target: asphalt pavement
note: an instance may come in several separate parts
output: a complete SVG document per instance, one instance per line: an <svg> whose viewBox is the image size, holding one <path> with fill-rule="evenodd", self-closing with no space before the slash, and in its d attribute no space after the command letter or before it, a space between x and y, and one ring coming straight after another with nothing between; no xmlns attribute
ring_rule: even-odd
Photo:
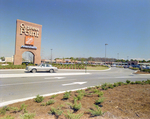
<svg viewBox="0 0 150 119"><path fill-rule="evenodd" d="M127 80L134 81L140 81L150 79L150 75L142 75L134 74L134 70L119 68L111 68L110 70L102 71L93 71L77 70L61 69L56 73L41 72L35 73L26 72L26 71L21 69L19 70L0 70L0 106L3 106L12 103L25 100L34 98L37 94L45 96L66 92L64 91L83 89L92 86L100 85L104 83L113 83L121 81L124 82Z"/></svg>

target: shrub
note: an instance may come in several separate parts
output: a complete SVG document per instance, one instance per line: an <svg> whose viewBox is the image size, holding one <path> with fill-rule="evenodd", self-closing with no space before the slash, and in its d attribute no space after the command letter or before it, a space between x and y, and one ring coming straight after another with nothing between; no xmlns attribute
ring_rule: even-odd
<svg viewBox="0 0 150 119"><path fill-rule="evenodd" d="M24 113L27 113L26 107L27 109L27 107L28 106L23 103L20 108L19 111L25 110L24 111Z"/></svg>
<svg viewBox="0 0 150 119"><path fill-rule="evenodd" d="M150 84L150 80L147 79L148 80L144 82L147 84Z"/></svg>
<svg viewBox="0 0 150 119"><path fill-rule="evenodd" d="M57 109L53 107L52 106L49 112L47 113L52 114L53 114L57 116L60 116L63 112L61 109L57 108Z"/></svg>
<svg viewBox="0 0 150 119"><path fill-rule="evenodd" d="M112 86L117 87L118 85L118 83L114 83L114 85Z"/></svg>
<svg viewBox="0 0 150 119"><path fill-rule="evenodd" d="M78 104L77 103L75 100L74 103L73 107L72 107L74 111L77 111L82 107L81 102Z"/></svg>
<svg viewBox="0 0 150 119"><path fill-rule="evenodd" d="M46 102L46 106L49 105L54 104L56 102L53 100L48 100L50 101Z"/></svg>
<svg viewBox="0 0 150 119"><path fill-rule="evenodd" d="M129 83L132 84L136 84L133 82Z"/></svg>
<svg viewBox="0 0 150 119"><path fill-rule="evenodd" d="M122 84L122 82L118 82L118 85L121 86Z"/></svg>
<svg viewBox="0 0 150 119"><path fill-rule="evenodd" d="M39 103L43 101L44 99L44 97L42 96L37 95L35 99L35 102Z"/></svg>
<svg viewBox="0 0 150 119"><path fill-rule="evenodd" d="M101 110L99 106L95 105L93 105L97 108L95 109L97 110L91 109L88 111L90 112L92 116L100 116L104 114Z"/></svg>
<svg viewBox="0 0 150 119"><path fill-rule="evenodd" d="M65 92L63 98L64 99L68 99L70 96L70 92Z"/></svg>
<svg viewBox="0 0 150 119"><path fill-rule="evenodd" d="M98 94L98 98L99 97L103 96L103 92L101 91L96 94Z"/></svg>
<svg viewBox="0 0 150 119"><path fill-rule="evenodd" d="M51 98L53 98L53 99L59 95L52 95Z"/></svg>
<svg viewBox="0 0 150 119"><path fill-rule="evenodd" d="M130 84L130 81L128 80L125 81L127 82L125 83Z"/></svg>
<svg viewBox="0 0 150 119"><path fill-rule="evenodd" d="M83 96L82 94L78 94L77 97L78 100L80 100L84 97Z"/></svg>
<svg viewBox="0 0 150 119"><path fill-rule="evenodd" d="M5 115L6 113L6 108L4 106L1 110L0 108L0 113L1 115Z"/></svg>
<svg viewBox="0 0 150 119"><path fill-rule="evenodd" d="M18 107L11 107L11 109L15 112L13 113L17 113L19 111Z"/></svg>
<svg viewBox="0 0 150 119"><path fill-rule="evenodd" d="M100 88L99 84L97 87L96 85L96 88Z"/></svg>
<svg viewBox="0 0 150 119"><path fill-rule="evenodd" d="M41 106L45 106L47 104L43 103L42 102Z"/></svg>
<svg viewBox="0 0 150 119"><path fill-rule="evenodd" d="M34 113L25 113L25 114L20 116L21 118L22 119L34 119L35 115Z"/></svg>
<svg viewBox="0 0 150 119"><path fill-rule="evenodd" d="M140 81L135 81L135 84L142 84L142 82Z"/></svg>
<svg viewBox="0 0 150 119"><path fill-rule="evenodd" d="M72 113L74 112L71 112L67 111L67 114L64 114L67 119L80 119L81 117L81 115L82 117L84 113L74 114Z"/></svg>
<svg viewBox="0 0 150 119"><path fill-rule="evenodd" d="M109 84L108 87L109 88L113 89L115 87L111 84Z"/></svg>
<svg viewBox="0 0 150 119"><path fill-rule="evenodd" d="M104 103L104 98L102 98L104 97L100 98L94 102L96 103L94 104L98 104L97 105L102 103L103 101Z"/></svg>
<svg viewBox="0 0 150 119"><path fill-rule="evenodd" d="M10 116L12 115L7 115L7 116L0 119L13 119L15 118Z"/></svg>

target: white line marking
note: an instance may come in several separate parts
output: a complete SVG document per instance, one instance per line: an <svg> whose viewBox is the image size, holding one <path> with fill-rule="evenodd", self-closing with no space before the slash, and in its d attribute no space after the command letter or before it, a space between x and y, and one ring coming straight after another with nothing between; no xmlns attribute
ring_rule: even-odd
<svg viewBox="0 0 150 119"><path fill-rule="evenodd" d="M43 79L56 79L54 78L58 79L62 79L66 77L48 77Z"/></svg>
<svg viewBox="0 0 150 119"><path fill-rule="evenodd" d="M82 85L88 82L72 82L74 83L62 84L62 86L73 85L77 84Z"/></svg>
<svg viewBox="0 0 150 119"><path fill-rule="evenodd" d="M49 82L55 82L64 81L77 80L75 79L70 79L68 80L60 80L50 81L46 81L34 82L21 83L8 84L0 85L0 87L7 86L22 85L31 84L37 84L41 83L39 84Z"/></svg>
<svg viewBox="0 0 150 119"><path fill-rule="evenodd" d="M91 73L26 73L24 74L2 74L1 73L0 78L4 78L17 77L30 77L43 76L60 76L73 75L87 75Z"/></svg>

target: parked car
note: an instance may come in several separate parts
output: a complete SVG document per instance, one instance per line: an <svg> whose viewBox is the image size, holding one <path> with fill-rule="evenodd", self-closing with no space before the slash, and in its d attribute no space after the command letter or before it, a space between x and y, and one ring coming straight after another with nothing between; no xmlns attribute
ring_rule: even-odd
<svg viewBox="0 0 150 119"><path fill-rule="evenodd" d="M57 71L58 71L57 67L53 67L52 65L43 63L44 64L41 64L37 66L27 66L25 70L29 71L33 73L36 73L38 71L50 71L48 72L53 73Z"/></svg>
<svg viewBox="0 0 150 119"><path fill-rule="evenodd" d="M150 69L150 66L146 66L146 69Z"/></svg>
<svg viewBox="0 0 150 119"><path fill-rule="evenodd" d="M122 67L126 68L129 68L129 65L125 65Z"/></svg>
<svg viewBox="0 0 150 119"><path fill-rule="evenodd" d="M112 64L114 65L111 65L111 67L116 67L116 64Z"/></svg>

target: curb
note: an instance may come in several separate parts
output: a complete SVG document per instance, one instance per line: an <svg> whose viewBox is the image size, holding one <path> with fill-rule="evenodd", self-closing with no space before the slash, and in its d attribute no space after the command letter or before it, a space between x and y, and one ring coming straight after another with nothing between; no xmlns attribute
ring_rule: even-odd
<svg viewBox="0 0 150 119"><path fill-rule="evenodd" d="M27 101L27 100L36 98L36 96L32 96L34 97L31 97L19 99L8 101L1 103L0 102L0 107L7 106L7 105L19 102ZM70 90L62 91L57 92L48 94L41 95L39 95L44 97L48 96L52 96L53 95L65 93L67 91L67 92L70 91L75 91L83 89L87 89L89 87L82 87L84 88L74 89Z"/></svg>

